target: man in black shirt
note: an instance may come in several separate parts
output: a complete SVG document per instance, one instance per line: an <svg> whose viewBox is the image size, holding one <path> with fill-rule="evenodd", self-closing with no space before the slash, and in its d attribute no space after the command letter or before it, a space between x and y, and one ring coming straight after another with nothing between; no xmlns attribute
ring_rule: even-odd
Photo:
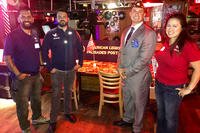
<svg viewBox="0 0 200 133"><path fill-rule="evenodd" d="M57 13L58 26L50 31L46 34L44 39L42 51L43 53L43 60L51 74L52 82L52 101L50 117L50 121L49 130L50 132L54 132L56 128L56 122L60 107L60 103L61 89L63 84L64 86L64 108L65 118L71 122L74 123L76 122L76 117L70 112L72 111L71 102L72 88L75 77L75 71L76 71L82 66L83 62L83 48L80 37L77 31L74 30L69 27L68 26L68 21L69 19L66 11L64 10L59 10ZM49 55L49 50L51 50L51 58L49 58L48 53ZM76 63L76 60L78 60L78 63Z"/></svg>
<svg viewBox="0 0 200 133"><path fill-rule="evenodd" d="M33 113L32 116L32 124L41 124L49 122L41 114L41 90L42 84L39 70L40 66L40 42L39 38L35 34L32 29L32 25L34 21L31 11L28 7L23 7L19 9L18 20L20 26L7 35L4 50L4 58L7 65L11 74L12 83L11 84L11 88L10 92L12 97L16 103L16 107L19 124L22 130L22 133L30 133L30 122L28 119L28 112L29 114L28 106L29 106L28 102L30 97L31 104L31 108Z"/></svg>

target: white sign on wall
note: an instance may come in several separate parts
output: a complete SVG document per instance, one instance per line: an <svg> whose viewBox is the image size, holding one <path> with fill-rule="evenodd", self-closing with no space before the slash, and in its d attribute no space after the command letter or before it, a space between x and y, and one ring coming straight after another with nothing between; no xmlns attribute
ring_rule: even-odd
<svg viewBox="0 0 200 133"><path fill-rule="evenodd" d="M200 0L194 0L195 3L200 3Z"/></svg>
<svg viewBox="0 0 200 133"><path fill-rule="evenodd" d="M0 49L0 62L3 62L3 49Z"/></svg>

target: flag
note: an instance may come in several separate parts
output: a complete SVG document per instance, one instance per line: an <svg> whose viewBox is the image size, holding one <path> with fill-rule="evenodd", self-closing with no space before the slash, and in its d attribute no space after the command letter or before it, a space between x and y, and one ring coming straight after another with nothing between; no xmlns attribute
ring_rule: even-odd
<svg viewBox="0 0 200 133"><path fill-rule="evenodd" d="M94 51L95 47L95 45L92 34L91 33L90 40L89 40L86 50L87 48L87 52L91 52Z"/></svg>

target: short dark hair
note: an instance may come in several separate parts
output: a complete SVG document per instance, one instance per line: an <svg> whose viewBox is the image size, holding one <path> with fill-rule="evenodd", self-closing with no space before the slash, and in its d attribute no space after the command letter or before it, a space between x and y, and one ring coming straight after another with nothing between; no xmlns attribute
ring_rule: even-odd
<svg viewBox="0 0 200 133"><path fill-rule="evenodd" d="M17 15L19 16L21 11L30 11L32 16L32 12L31 9L27 6L20 6L18 10L18 14Z"/></svg>
<svg viewBox="0 0 200 133"><path fill-rule="evenodd" d="M67 13L68 16L68 12L65 8L61 8L59 9L58 9L56 14L57 16L58 12L63 12Z"/></svg>

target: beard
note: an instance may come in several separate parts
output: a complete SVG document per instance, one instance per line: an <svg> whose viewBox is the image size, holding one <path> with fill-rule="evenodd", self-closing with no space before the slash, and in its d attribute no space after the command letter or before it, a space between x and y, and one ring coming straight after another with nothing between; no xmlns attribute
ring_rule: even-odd
<svg viewBox="0 0 200 133"><path fill-rule="evenodd" d="M61 20L58 24L60 27L64 27L67 26L68 23L65 21Z"/></svg>
<svg viewBox="0 0 200 133"><path fill-rule="evenodd" d="M29 21L25 21L21 23L21 27L25 29L31 29L32 27L32 23Z"/></svg>

